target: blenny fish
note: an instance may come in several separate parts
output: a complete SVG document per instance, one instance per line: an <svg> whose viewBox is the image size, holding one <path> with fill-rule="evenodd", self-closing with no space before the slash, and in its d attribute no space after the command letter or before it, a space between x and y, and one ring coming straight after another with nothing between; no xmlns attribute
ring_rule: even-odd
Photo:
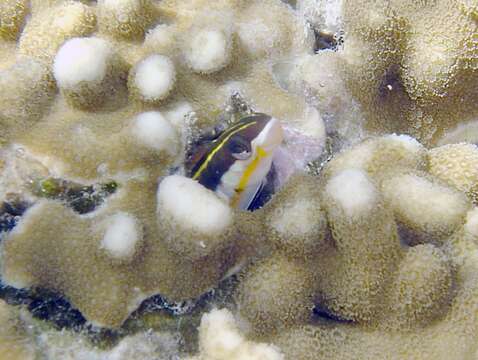
<svg viewBox="0 0 478 360"><path fill-rule="evenodd" d="M273 174L274 170L272 160L275 151L283 141L283 132L281 124L277 119L262 113L255 113L241 119L231 126L218 134L214 139L197 147L188 157L185 165L186 175L190 177L228 201L232 207L251 211L261 207L268 197L273 193Z"/></svg>

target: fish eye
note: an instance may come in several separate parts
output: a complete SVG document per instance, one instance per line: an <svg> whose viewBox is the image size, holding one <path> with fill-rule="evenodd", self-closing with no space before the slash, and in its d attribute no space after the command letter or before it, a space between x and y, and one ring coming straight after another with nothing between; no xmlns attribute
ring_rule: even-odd
<svg viewBox="0 0 478 360"><path fill-rule="evenodd" d="M240 153L232 153L232 156L237 159L240 160L244 160L248 159L251 155L251 153L249 152L244 152Z"/></svg>
<svg viewBox="0 0 478 360"><path fill-rule="evenodd" d="M239 160L244 160L248 159L251 155L251 150L250 143L246 140L240 137L236 136L236 137L231 138L228 148L230 151L233 157Z"/></svg>

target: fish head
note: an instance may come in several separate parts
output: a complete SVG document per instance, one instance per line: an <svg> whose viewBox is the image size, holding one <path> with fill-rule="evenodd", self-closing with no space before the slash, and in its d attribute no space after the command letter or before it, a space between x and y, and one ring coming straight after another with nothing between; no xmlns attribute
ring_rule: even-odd
<svg viewBox="0 0 478 360"><path fill-rule="evenodd" d="M231 155L235 160L228 169L222 176L219 188L230 200L231 205L242 209L247 208L248 205L264 183L267 175L271 169L272 161L275 151L283 141L283 133L281 123L276 119L264 114L256 114L244 120L245 125L251 120L252 125L245 127L232 136L229 140L228 149Z"/></svg>
<svg viewBox="0 0 478 360"><path fill-rule="evenodd" d="M275 151L283 141L282 126L278 120L267 115L257 113L242 119L227 129L207 147L207 151L197 157L199 161L195 161L189 172L191 177L230 202L231 206L247 210L248 205L264 181L272 166L272 159Z"/></svg>

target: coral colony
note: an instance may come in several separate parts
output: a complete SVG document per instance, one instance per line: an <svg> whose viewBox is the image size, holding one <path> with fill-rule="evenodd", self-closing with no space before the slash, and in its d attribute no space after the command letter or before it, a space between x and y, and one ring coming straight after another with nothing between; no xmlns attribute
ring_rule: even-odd
<svg viewBox="0 0 478 360"><path fill-rule="evenodd" d="M478 3L470 0L290 0L0 0L0 359L187 359L191 360L380 359L473 359L477 357L478 309L478 93ZM269 120L274 132L265 124L254 127L259 116ZM244 197L247 206L236 206Z"/></svg>

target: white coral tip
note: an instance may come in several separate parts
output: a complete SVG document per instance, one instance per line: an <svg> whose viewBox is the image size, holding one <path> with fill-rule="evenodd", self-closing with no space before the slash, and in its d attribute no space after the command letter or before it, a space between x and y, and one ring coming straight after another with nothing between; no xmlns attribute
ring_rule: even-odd
<svg viewBox="0 0 478 360"><path fill-rule="evenodd" d="M73 38L64 43L58 52L55 58L53 68L54 76L59 86L65 88L72 88L76 86L81 82L101 81L105 76L109 59L113 52L111 45L106 41L99 38Z"/></svg>

